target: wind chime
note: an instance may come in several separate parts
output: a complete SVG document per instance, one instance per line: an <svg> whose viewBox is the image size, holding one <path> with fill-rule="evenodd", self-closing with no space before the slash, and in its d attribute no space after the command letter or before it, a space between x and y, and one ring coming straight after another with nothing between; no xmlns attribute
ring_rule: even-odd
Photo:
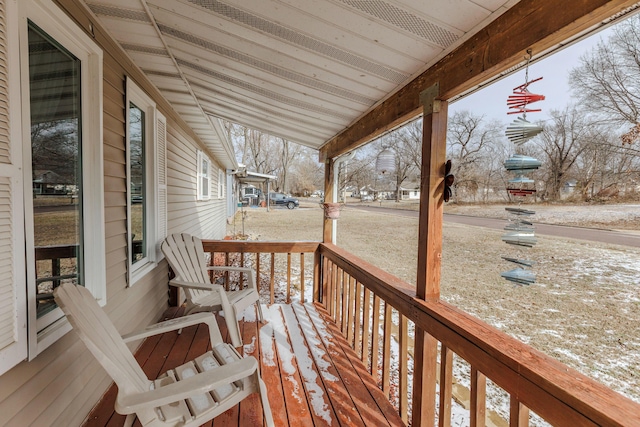
<svg viewBox="0 0 640 427"><path fill-rule="evenodd" d="M527 50L525 79L525 83L513 89L513 94L508 97L507 104L509 110L507 114L522 114L507 127L506 136L516 146L516 150L521 147L524 143L538 134L542 131L542 127L527 120L527 113L539 112L542 110L529 108L529 104L546 99L543 95L534 94L529 91L529 85L541 80L542 77L529 81L529 65L532 54L531 50ZM504 162L505 169L516 175L508 181L507 191L521 202L523 198L535 193L535 181L526 175L539 168L542 163L535 158L521 154L514 154ZM505 208L510 217L509 222L505 228L506 234L502 235L502 240L508 244L528 248L533 247L537 242L533 223L528 219L535 214L535 211L521 208L510 208ZM503 256L503 259L516 265L514 269L501 273L502 278L519 285L528 285L534 283L536 279L535 273L529 269L536 263L530 260Z"/></svg>

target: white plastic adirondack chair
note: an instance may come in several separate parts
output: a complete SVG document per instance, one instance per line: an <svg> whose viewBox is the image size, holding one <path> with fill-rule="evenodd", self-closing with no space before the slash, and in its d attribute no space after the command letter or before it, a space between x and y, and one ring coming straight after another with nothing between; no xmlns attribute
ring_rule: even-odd
<svg viewBox="0 0 640 427"><path fill-rule="evenodd" d="M263 317L256 282L255 272L252 268L223 266L207 266L201 239L187 234L173 234L165 239L161 246L161 250L167 259L176 277L170 281L171 285L181 287L185 290L187 305L186 314L204 311L223 311L232 344L236 347L243 345L237 319L237 315L250 305L256 304L259 320L263 322ZM223 286L211 283L208 272L211 270L224 271L243 272L247 277L248 286L243 289L232 291L225 291Z"/></svg>
<svg viewBox="0 0 640 427"><path fill-rule="evenodd" d="M274 426L265 386L258 372L258 363L254 357L242 358L231 345L223 342L214 316L209 313L200 313L151 325L142 331L121 337L112 323L88 290L83 287L65 283L54 290L55 299L84 343L116 383L118 392L115 408L118 413L128 415L124 425L130 427L137 416L143 426L199 426L234 406L252 393L259 393L266 425ZM149 380L125 343L193 325L201 323L208 324L212 350L193 360L167 372L154 381Z"/></svg>

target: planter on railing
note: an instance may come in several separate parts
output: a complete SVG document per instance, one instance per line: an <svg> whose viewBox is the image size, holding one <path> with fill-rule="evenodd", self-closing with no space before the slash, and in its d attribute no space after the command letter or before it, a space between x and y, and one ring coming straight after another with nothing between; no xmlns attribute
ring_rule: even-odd
<svg viewBox="0 0 640 427"><path fill-rule="evenodd" d="M345 204L337 203L322 203L321 205L324 210L325 216L325 218L335 220L339 219L340 211L344 205Z"/></svg>

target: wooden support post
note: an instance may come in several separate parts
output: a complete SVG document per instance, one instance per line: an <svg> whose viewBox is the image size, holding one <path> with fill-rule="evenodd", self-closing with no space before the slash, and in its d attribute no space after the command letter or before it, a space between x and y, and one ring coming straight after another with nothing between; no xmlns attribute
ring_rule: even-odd
<svg viewBox="0 0 640 427"><path fill-rule="evenodd" d="M443 201L444 183L444 169L446 158L447 102L439 100L439 85L435 84L422 92L420 97L423 108L423 136L419 225L418 256L416 291L417 297L429 301L438 301L440 294L440 274L442 247ZM435 405L437 374L437 340L419 328L416 328L415 365L414 373L412 423L414 427L433 426L435 421Z"/></svg>
<svg viewBox="0 0 640 427"><path fill-rule="evenodd" d="M334 176L334 163L333 159L326 159L325 164L324 202L333 202ZM324 217L323 226L323 243L333 243L333 228L335 225L335 221Z"/></svg>
<svg viewBox="0 0 640 427"><path fill-rule="evenodd" d="M447 111L448 103L437 99L438 86L436 85L424 91L421 95L424 108L423 125L423 138L421 180L421 192L419 220L417 291L418 298L433 301L438 300L440 295L440 285L442 246L444 175L446 156Z"/></svg>

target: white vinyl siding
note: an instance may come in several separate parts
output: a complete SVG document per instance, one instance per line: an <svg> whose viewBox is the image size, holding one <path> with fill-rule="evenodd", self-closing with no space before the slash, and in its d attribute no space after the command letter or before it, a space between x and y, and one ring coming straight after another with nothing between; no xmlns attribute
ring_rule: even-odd
<svg viewBox="0 0 640 427"><path fill-rule="evenodd" d="M167 175L168 207L167 211L168 219L168 234L186 232L204 238L218 239L223 238L226 228L226 217L225 201L215 198L206 202L194 200L194 195L197 191L198 177L196 173L199 158L197 145L193 139L170 122L167 129Z"/></svg>

